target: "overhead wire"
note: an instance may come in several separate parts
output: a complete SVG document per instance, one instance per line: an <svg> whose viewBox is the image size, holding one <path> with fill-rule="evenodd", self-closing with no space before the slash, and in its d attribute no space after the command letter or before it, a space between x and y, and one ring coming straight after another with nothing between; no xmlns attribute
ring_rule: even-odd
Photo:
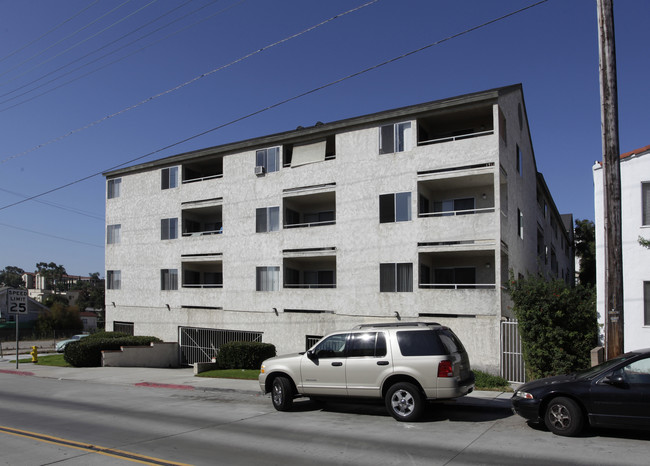
<svg viewBox="0 0 650 466"><path fill-rule="evenodd" d="M94 213L51 202L38 199L34 201L55 208L73 213L91 218L98 220L104 221L106 219L102 216L99 216L94 214ZM2 188L0 188L0 191L20 197L27 198L28 196L20 193Z"/></svg>
<svg viewBox="0 0 650 466"><path fill-rule="evenodd" d="M101 245L86 242L49 234L39 231L10 225L0 222L0 226L4 227L18 230L38 235L70 242L76 243L99 248L103 248L104 246L103 244Z"/></svg>
<svg viewBox="0 0 650 466"><path fill-rule="evenodd" d="M0 105L4 104L33 92L97 62L126 48L193 14L219 1L213 0L212 1L180 17L175 19L160 27L134 40L58 76L13 97L0 101ZM37 95L13 105L0 109L1 113L33 100L112 65L146 49L183 31L230 9L247 0L239 0L238 2L207 16L166 36L84 74L76 77ZM117 42L164 17L195 0L189 0L155 19L115 40L40 77L13 90L0 95L0 97L5 97L41 80Z"/></svg>
<svg viewBox="0 0 650 466"><path fill-rule="evenodd" d="M91 26L97 22L120 8L128 3L133 0L126 0L126 1L114 8L108 12L92 21L76 31L61 39L55 42L31 57L24 60L8 70L4 72L0 73L0 76L3 76L8 73L18 68L24 64L28 62L41 55L47 51L65 41L84 30ZM0 84L1 85L5 84L10 81L5 82Z"/></svg>
<svg viewBox="0 0 650 466"><path fill-rule="evenodd" d="M329 18L299 32L267 45L261 48L247 54L231 62L197 76L183 83L139 102L114 113L101 118L76 129L72 130L65 134L40 144L20 153L15 154L4 159L0 160L0 164L5 163L11 160L25 155L48 145L62 140L74 134L89 128L134 109L168 94L183 88L197 81L243 61L257 54L305 34L332 21L371 5L380 0L372 0L366 3Z"/></svg>
<svg viewBox="0 0 650 466"><path fill-rule="evenodd" d="M3 85L8 83L25 75L51 61L65 54L110 29L114 27L143 10L147 8L159 0L151 0L150 2L116 21L97 32L72 45L66 49L41 62L24 72L0 84Z"/></svg>
<svg viewBox="0 0 650 466"><path fill-rule="evenodd" d="M283 100L207 130L126 161L97 172L29 197L29 198L0 207L3 210L63 189L124 166L130 164L210 133L298 99L374 70L446 42L453 39L467 34L523 12L547 2L548 0L539 1L460 32L423 46L359 71Z"/></svg>
<svg viewBox="0 0 650 466"><path fill-rule="evenodd" d="M31 46L66 24L99 2L99 0L95 0L95 1L81 9L81 10L52 28L38 37L32 40L26 44L22 46L0 59L0 63L15 55Z"/></svg>

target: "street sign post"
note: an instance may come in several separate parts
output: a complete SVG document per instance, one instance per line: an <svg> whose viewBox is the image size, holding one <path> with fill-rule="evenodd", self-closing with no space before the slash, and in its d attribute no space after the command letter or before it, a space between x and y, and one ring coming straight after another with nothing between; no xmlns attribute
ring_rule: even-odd
<svg viewBox="0 0 650 466"><path fill-rule="evenodd" d="M27 302L28 294L27 290L15 289L7 289L8 301L8 313L16 315L15 323L16 329L16 370L19 366L19 315L27 315Z"/></svg>

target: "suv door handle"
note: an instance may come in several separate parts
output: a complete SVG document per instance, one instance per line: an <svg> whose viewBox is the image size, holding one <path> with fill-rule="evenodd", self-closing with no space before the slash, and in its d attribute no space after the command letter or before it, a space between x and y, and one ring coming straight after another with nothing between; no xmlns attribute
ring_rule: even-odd
<svg viewBox="0 0 650 466"><path fill-rule="evenodd" d="M390 364L389 363L388 361L379 361L378 360L377 365L381 366L385 366Z"/></svg>
<svg viewBox="0 0 650 466"><path fill-rule="evenodd" d="M341 366L344 364L341 362L332 362L331 365L337 367Z"/></svg>

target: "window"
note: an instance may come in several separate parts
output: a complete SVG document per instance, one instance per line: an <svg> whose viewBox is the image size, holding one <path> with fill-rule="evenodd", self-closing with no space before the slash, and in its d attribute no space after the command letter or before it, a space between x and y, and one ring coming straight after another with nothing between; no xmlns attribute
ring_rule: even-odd
<svg viewBox="0 0 650 466"><path fill-rule="evenodd" d="M641 202L643 211L642 216L642 225L650 225L650 182L647 183L641 183L641 190L643 198Z"/></svg>
<svg viewBox="0 0 650 466"><path fill-rule="evenodd" d="M519 208L518 211L518 234L521 239L523 239L524 235L523 228L523 214L521 210Z"/></svg>
<svg viewBox="0 0 650 466"><path fill-rule="evenodd" d="M516 146L516 166L517 172L521 175L522 175L523 165L522 167L523 162L522 157L522 153L520 148L518 144Z"/></svg>
<svg viewBox="0 0 650 466"><path fill-rule="evenodd" d="M113 225L107 225L107 244L117 244L121 242L121 224L117 224Z"/></svg>
<svg viewBox="0 0 650 466"><path fill-rule="evenodd" d="M379 153L382 154L407 151L411 150L412 147L411 122L402 122L404 123L399 123L387 125L380 127Z"/></svg>
<svg viewBox="0 0 650 466"><path fill-rule="evenodd" d="M170 168L165 168L161 170L161 189L165 190L175 188L178 186L178 167L168 167Z"/></svg>
<svg viewBox="0 0 650 466"><path fill-rule="evenodd" d="M349 341L348 346L349 347L347 357L385 357L387 352L386 338L384 332L369 332L367 333L360 333L352 334Z"/></svg>
<svg viewBox="0 0 650 466"><path fill-rule="evenodd" d="M385 263L380 265L380 292L413 292L413 270L412 263Z"/></svg>
<svg viewBox="0 0 650 466"><path fill-rule="evenodd" d="M109 199L116 198L120 197L121 179L122 178L115 178L117 179L112 179L108 180L107 185L107 198Z"/></svg>
<svg viewBox="0 0 650 466"><path fill-rule="evenodd" d="M279 270L280 268L276 266L270 267L256 267L256 291L279 291Z"/></svg>
<svg viewBox="0 0 650 466"><path fill-rule="evenodd" d="M107 289L112 290L117 290L121 289L121 270L108 270L106 277L106 285Z"/></svg>
<svg viewBox="0 0 650 466"><path fill-rule="evenodd" d="M405 221L411 221L411 192L403 192L405 193L386 194L380 195L379 201L380 219L380 223L385 223Z"/></svg>
<svg viewBox="0 0 650 466"><path fill-rule="evenodd" d="M337 335L332 335L323 340L314 348L313 352L316 357L320 359L323 358L339 358L345 356L345 347L348 334L335 334Z"/></svg>
<svg viewBox="0 0 650 466"><path fill-rule="evenodd" d="M174 239L178 238L178 218L167 218L165 219L161 219L161 240L165 240Z"/></svg>
<svg viewBox="0 0 650 466"><path fill-rule="evenodd" d="M161 269L161 290L178 290L178 269Z"/></svg>
<svg viewBox="0 0 650 466"><path fill-rule="evenodd" d="M264 232L279 231L280 220L279 219L279 207L270 207L266 208L260 208L256 209L256 233Z"/></svg>
<svg viewBox="0 0 650 466"><path fill-rule="evenodd" d="M401 354L404 356L420 356L443 355L446 351L440 340L433 331L398 331L396 335Z"/></svg>
<svg viewBox="0 0 650 466"><path fill-rule="evenodd" d="M280 168L280 147L273 147L256 151L256 166L260 166L264 167L264 172L268 173L278 171Z"/></svg>
<svg viewBox="0 0 650 466"><path fill-rule="evenodd" d="M650 282L643 282L643 325L650 326Z"/></svg>

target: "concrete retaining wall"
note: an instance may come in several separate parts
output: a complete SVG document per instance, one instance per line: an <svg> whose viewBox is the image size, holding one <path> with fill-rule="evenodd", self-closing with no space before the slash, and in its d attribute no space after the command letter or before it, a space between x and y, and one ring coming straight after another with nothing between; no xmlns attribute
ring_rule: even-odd
<svg viewBox="0 0 650 466"><path fill-rule="evenodd" d="M178 347L178 343L151 343L151 346L129 346L121 347L121 350L108 350L102 351L102 367L145 367L162 368L179 367Z"/></svg>

